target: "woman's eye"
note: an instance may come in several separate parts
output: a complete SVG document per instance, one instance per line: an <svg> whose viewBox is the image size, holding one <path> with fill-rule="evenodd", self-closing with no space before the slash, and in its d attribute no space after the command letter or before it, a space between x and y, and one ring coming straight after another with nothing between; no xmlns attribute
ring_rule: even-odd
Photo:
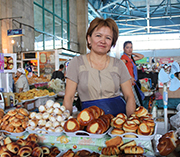
<svg viewBox="0 0 180 157"><path fill-rule="evenodd" d="M111 40L111 38L107 37L108 40Z"/></svg>
<svg viewBox="0 0 180 157"><path fill-rule="evenodd" d="M98 37L102 37L100 35L96 35Z"/></svg>

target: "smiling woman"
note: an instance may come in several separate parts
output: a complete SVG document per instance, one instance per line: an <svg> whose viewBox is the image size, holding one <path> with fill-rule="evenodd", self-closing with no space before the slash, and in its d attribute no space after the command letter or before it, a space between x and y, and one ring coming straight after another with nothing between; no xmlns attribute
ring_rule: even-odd
<svg viewBox="0 0 180 157"><path fill-rule="evenodd" d="M84 109L94 105L104 110L105 114L111 114L115 116L119 113L126 113L129 117L135 110L135 102L130 81L130 76L124 63L119 59L108 56L107 54L110 50L113 45L115 47L118 36L118 28L114 20L110 19L95 18L91 23L86 34L87 47L90 49L90 53L88 54L75 57L71 60L68 66L66 77L67 77L66 86L66 90L63 104L66 108L72 112L72 106L76 89L80 98L82 102L82 109ZM125 101L120 97L120 88L124 95Z"/></svg>

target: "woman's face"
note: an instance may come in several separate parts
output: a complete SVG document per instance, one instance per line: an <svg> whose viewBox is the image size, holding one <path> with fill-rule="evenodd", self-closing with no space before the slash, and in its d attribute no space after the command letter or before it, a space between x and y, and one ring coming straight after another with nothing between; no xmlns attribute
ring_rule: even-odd
<svg viewBox="0 0 180 157"><path fill-rule="evenodd" d="M22 74L18 71L17 70L16 74L18 77Z"/></svg>
<svg viewBox="0 0 180 157"><path fill-rule="evenodd" d="M102 27L98 29L96 28L93 32L91 36L92 37L88 36L88 42L91 46L91 51L92 51L99 54L106 54L110 49L112 44L113 38L113 31L108 27L102 26L104 27Z"/></svg>
<svg viewBox="0 0 180 157"><path fill-rule="evenodd" d="M132 44L131 43L127 43L124 49L124 51L127 55L131 55L133 50Z"/></svg>

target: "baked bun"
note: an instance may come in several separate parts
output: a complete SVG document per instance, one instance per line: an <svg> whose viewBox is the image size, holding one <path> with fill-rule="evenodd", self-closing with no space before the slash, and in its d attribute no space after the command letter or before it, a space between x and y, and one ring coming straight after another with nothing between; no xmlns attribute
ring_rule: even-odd
<svg viewBox="0 0 180 157"><path fill-rule="evenodd" d="M62 157L74 157L75 153L71 150L73 149L69 149L68 151L64 153Z"/></svg>
<svg viewBox="0 0 180 157"><path fill-rule="evenodd" d="M9 63L7 65L7 69L13 69L13 64Z"/></svg>
<svg viewBox="0 0 180 157"><path fill-rule="evenodd" d="M15 128L14 133L19 133L24 131L24 128L19 126Z"/></svg>
<svg viewBox="0 0 180 157"><path fill-rule="evenodd" d="M6 151L2 153L1 156L2 157L14 157L14 154L9 151Z"/></svg>
<svg viewBox="0 0 180 157"><path fill-rule="evenodd" d="M22 115L27 116L29 116L29 112L24 108L20 108L19 111Z"/></svg>
<svg viewBox="0 0 180 157"><path fill-rule="evenodd" d="M41 147L35 147L32 151L32 156L35 157L43 157L43 151Z"/></svg>
<svg viewBox="0 0 180 157"><path fill-rule="evenodd" d="M4 145L6 145L12 142L13 141L9 138L11 137L6 137L4 140Z"/></svg>
<svg viewBox="0 0 180 157"><path fill-rule="evenodd" d="M127 119L127 117L124 113L120 113L115 116L117 117L121 117L119 118Z"/></svg>
<svg viewBox="0 0 180 157"><path fill-rule="evenodd" d="M80 125L85 126L87 126L91 121L95 119L94 114L91 109L87 108L86 108L80 112L77 117L78 122L79 120Z"/></svg>
<svg viewBox="0 0 180 157"><path fill-rule="evenodd" d="M174 139L172 140L177 141L178 140L177 136L174 131L170 131L165 134L163 135L162 136L159 140L160 143L163 139L168 137Z"/></svg>
<svg viewBox="0 0 180 157"><path fill-rule="evenodd" d="M53 108L56 108L54 109L58 108L59 108L59 110L61 105L57 102L56 101L53 105Z"/></svg>
<svg viewBox="0 0 180 157"><path fill-rule="evenodd" d="M12 116L16 115L17 113L17 111L15 110L11 110L7 112L7 115Z"/></svg>
<svg viewBox="0 0 180 157"><path fill-rule="evenodd" d="M51 154L50 153L50 149L48 147L44 146L41 147L43 151L44 156L45 155Z"/></svg>
<svg viewBox="0 0 180 157"><path fill-rule="evenodd" d="M111 122L111 118L112 119L115 117L111 114L106 114L106 116L108 116Z"/></svg>
<svg viewBox="0 0 180 157"><path fill-rule="evenodd" d="M22 123L23 122L19 119L15 118L15 119L11 121L11 124L15 127L17 127L21 125Z"/></svg>
<svg viewBox="0 0 180 157"><path fill-rule="evenodd" d="M23 139L18 139L16 142L17 144L21 146L21 147L26 145L27 141Z"/></svg>
<svg viewBox="0 0 180 157"><path fill-rule="evenodd" d="M20 146L16 143L14 142L10 142L12 143L7 144L6 148L11 152L14 154L17 154L19 150Z"/></svg>
<svg viewBox="0 0 180 157"><path fill-rule="evenodd" d="M64 125L64 127L63 127L66 132L74 132L80 129L80 125L78 121L76 120L78 119L72 118L68 120L67 120Z"/></svg>
<svg viewBox="0 0 180 157"><path fill-rule="evenodd" d="M127 119L136 123L138 125L141 123L139 119L140 118L134 117L130 117Z"/></svg>
<svg viewBox="0 0 180 157"><path fill-rule="evenodd" d="M33 150L34 148L40 146L34 141L27 141L26 144L26 146L30 146Z"/></svg>
<svg viewBox="0 0 180 157"><path fill-rule="evenodd" d="M101 111L99 107L95 106L92 106L88 108L93 111L95 116L95 119L99 118L100 115L101 117Z"/></svg>
<svg viewBox="0 0 180 157"><path fill-rule="evenodd" d="M13 58L12 57L8 57L7 60L8 63L13 63Z"/></svg>
<svg viewBox="0 0 180 157"><path fill-rule="evenodd" d="M50 148L50 152L54 152L55 154L59 154L60 153L59 149L55 146L54 146Z"/></svg>
<svg viewBox="0 0 180 157"><path fill-rule="evenodd" d="M15 115L16 118L21 119L25 119L24 115L23 115L20 113L19 113Z"/></svg>
<svg viewBox="0 0 180 157"><path fill-rule="evenodd" d="M40 110L38 111L42 113L46 112L46 109L44 105L40 105L38 109Z"/></svg>
<svg viewBox="0 0 180 157"><path fill-rule="evenodd" d="M106 125L105 127L100 119L95 119L91 121L87 126L86 131L93 134L100 134L104 133L105 130L106 132Z"/></svg>
<svg viewBox="0 0 180 157"><path fill-rule="evenodd" d="M143 148L139 146L132 146L130 147L125 147L124 152L126 154L134 154L132 155L139 154L143 154L144 152Z"/></svg>
<svg viewBox="0 0 180 157"><path fill-rule="evenodd" d="M104 115L101 116L97 119L102 119L105 123L106 127L105 131L106 130L110 127L110 124L111 120L110 122L109 116L104 114Z"/></svg>
<svg viewBox="0 0 180 157"><path fill-rule="evenodd" d="M13 132L15 127L11 124L7 125L8 126L4 129L9 132Z"/></svg>
<svg viewBox="0 0 180 157"><path fill-rule="evenodd" d="M87 150L81 150L77 151L74 157L84 157L92 155L91 154L91 152Z"/></svg>
<svg viewBox="0 0 180 157"><path fill-rule="evenodd" d="M123 130L126 132L131 132L135 133L138 128L138 126L135 122L127 120L123 125Z"/></svg>
<svg viewBox="0 0 180 157"><path fill-rule="evenodd" d="M142 106L140 106L136 109L135 114L139 117L146 116L148 112L149 111Z"/></svg>
<svg viewBox="0 0 180 157"><path fill-rule="evenodd" d="M123 129L114 128L111 132L111 134L120 135L125 133Z"/></svg>
<svg viewBox="0 0 180 157"><path fill-rule="evenodd" d="M45 106L47 109L53 107L54 101L52 100L48 100L45 105Z"/></svg>
<svg viewBox="0 0 180 157"><path fill-rule="evenodd" d="M38 113L34 112L31 112L29 116L30 119L35 119L36 118L36 114Z"/></svg>
<svg viewBox="0 0 180 157"><path fill-rule="evenodd" d="M150 135L151 131L151 128L145 123L141 123L139 126L137 133L140 135Z"/></svg>
<svg viewBox="0 0 180 157"><path fill-rule="evenodd" d="M26 139L28 141L33 141L37 143L38 141L38 135L37 135L33 133L31 135L30 133Z"/></svg>
<svg viewBox="0 0 180 157"><path fill-rule="evenodd" d="M0 145L0 154L1 154L9 149L6 148L6 145L2 145L1 147Z"/></svg>
<svg viewBox="0 0 180 157"><path fill-rule="evenodd" d="M4 110L0 108L0 119L2 119L4 115Z"/></svg>
<svg viewBox="0 0 180 157"><path fill-rule="evenodd" d="M120 153L120 151L118 147L116 146L110 146L108 147L104 147L101 152L101 154L109 156L114 155L119 155Z"/></svg>
<svg viewBox="0 0 180 157"><path fill-rule="evenodd" d="M122 146L121 144L120 150L123 150L127 147L136 146L136 144L135 140L132 140L128 142L123 144Z"/></svg>
<svg viewBox="0 0 180 157"><path fill-rule="evenodd" d="M19 156L22 157L26 157L30 156L32 152L32 148L29 146L23 146L19 149L18 154Z"/></svg>
<svg viewBox="0 0 180 157"><path fill-rule="evenodd" d="M120 117L116 117L112 119L111 122L111 126L117 128L121 129L122 128L124 123L125 123L126 119Z"/></svg>
<svg viewBox="0 0 180 157"><path fill-rule="evenodd" d="M117 136L115 137L114 137L106 141L105 143L107 147L110 146L118 146L118 147L122 145L123 144L123 140L122 137L118 136Z"/></svg>

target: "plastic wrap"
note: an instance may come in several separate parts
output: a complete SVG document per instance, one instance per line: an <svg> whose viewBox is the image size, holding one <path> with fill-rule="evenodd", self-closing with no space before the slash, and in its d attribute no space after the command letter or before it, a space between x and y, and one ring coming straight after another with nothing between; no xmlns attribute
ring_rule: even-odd
<svg viewBox="0 0 180 157"><path fill-rule="evenodd" d="M178 111L174 116L170 117L170 123L173 127L177 129L180 128L180 111Z"/></svg>

